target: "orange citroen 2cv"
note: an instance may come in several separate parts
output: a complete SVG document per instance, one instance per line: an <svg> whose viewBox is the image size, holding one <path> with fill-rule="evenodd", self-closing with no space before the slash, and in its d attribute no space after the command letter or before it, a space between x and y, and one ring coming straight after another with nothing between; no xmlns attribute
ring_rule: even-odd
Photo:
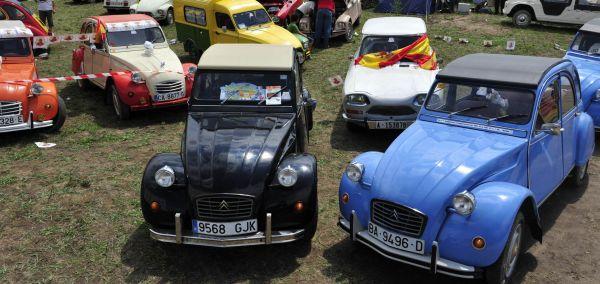
<svg viewBox="0 0 600 284"><path fill-rule="evenodd" d="M66 109L64 101L58 96L54 82L18 82L38 78L36 66L31 44L32 32L20 21L6 20L8 21L0 21L0 133L41 128L47 131L58 131L66 120Z"/></svg>

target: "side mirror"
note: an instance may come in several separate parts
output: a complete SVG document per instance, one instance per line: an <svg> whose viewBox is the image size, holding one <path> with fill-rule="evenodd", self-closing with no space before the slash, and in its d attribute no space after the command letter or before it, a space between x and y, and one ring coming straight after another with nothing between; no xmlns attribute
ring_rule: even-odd
<svg viewBox="0 0 600 284"><path fill-rule="evenodd" d="M222 26L221 29L224 34L227 30L227 26Z"/></svg>
<svg viewBox="0 0 600 284"><path fill-rule="evenodd" d="M546 123L541 126L541 131L552 135L560 135L564 130L559 123Z"/></svg>
<svg viewBox="0 0 600 284"><path fill-rule="evenodd" d="M172 39L168 41L168 43L169 45L173 45L177 44L177 39Z"/></svg>
<svg viewBox="0 0 600 284"><path fill-rule="evenodd" d="M95 53L95 52L97 49L96 45L94 43L90 43L89 47L91 51L91 53Z"/></svg>

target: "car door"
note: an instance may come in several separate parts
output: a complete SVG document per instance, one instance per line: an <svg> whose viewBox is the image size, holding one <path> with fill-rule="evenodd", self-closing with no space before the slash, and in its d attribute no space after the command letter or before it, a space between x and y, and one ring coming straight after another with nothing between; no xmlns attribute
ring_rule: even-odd
<svg viewBox="0 0 600 284"><path fill-rule="evenodd" d="M538 102L535 112L535 120L534 129L531 135L529 150L529 187L532 191L537 204L540 204L553 190L559 186L563 178L563 163L562 138L559 102L560 86L558 77L553 77L545 86ZM551 129L555 130L552 134Z"/></svg>
<svg viewBox="0 0 600 284"><path fill-rule="evenodd" d="M84 74L89 74L93 73L93 58L92 60L93 55L92 55L90 46L92 43L92 41L87 41L83 46L84 50L84 54L81 68L80 72ZM81 29L82 34L83 33L93 33L94 29L94 23L90 21L84 23Z"/></svg>
<svg viewBox="0 0 600 284"><path fill-rule="evenodd" d="M238 33L235 28L232 18L228 14L220 12L215 12L215 18L214 16L215 25L213 28L211 39L212 38L215 40L211 40L211 43L238 43Z"/></svg>
<svg viewBox="0 0 600 284"><path fill-rule="evenodd" d="M99 36L95 40L94 45L90 45L91 49L92 73L103 73L110 72L110 56L108 52L108 47L106 43L106 37ZM105 88L107 77L101 77L99 78L91 79L94 83L103 88ZM97 32L97 25L100 24L96 22L92 22L93 26L92 29Z"/></svg>
<svg viewBox="0 0 600 284"><path fill-rule="evenodd" d="M573 0L574 6L573 13L577 15L578 20L577 24L584 24L589 21L600 16L600 1L594 0Z"/></svg>
<svg viewBox="0 0 600 284"><path fill-rule="evenodd" d="M540 0L543 12L542 14L538 13L535 14L537 20L542 21L565 22L569 22L574 19L569 19L573 16L571 12L573 9L572 0Z"/></svg>
<svg viewBox="0 0 600 284"><path fill-rule="evenodd" d="M574 88L573 79L566 73L560 73L560 96L562 128L564 129L562 134L563 152L563 176L567 176L575 164L576 138L575 119L577 115L579 115L576 105L577 100L576 95L577 94Z"/></svg>

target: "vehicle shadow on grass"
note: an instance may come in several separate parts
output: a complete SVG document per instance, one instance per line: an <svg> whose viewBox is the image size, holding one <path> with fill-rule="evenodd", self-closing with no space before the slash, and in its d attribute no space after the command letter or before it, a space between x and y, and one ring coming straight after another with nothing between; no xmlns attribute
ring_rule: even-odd
<svg viewBox="0 0 600 284"><path fill-rule="evenodd" d="M68 112L67 121L71 118L75 118L84 115L90 115L98 125L104 128L119 128L117 129L142 127L157 124L172 124L181 122L185 120L187 105L166 108L136 111L132 112L130 120L120 121L114 112L113 106L105 104L105 93L102 89L95 87L91 87L85 90L81 90L76 83L69 83L62 89L61 94L67 106Z"/></svg>
<svg viewBox="0 0 600 284"><path fill-rule="evenodd" d="M160 282L204 282L229 283L246 281L253 282L268 282L272 279L285 277L295 271L300 265L297 258L306 257L311 251L310 245L303 243L294 243L278 245L265 246L243 247L230 249L224 248L213 248L159 243L150 238L147 225L143 224L136 229L130 236L127 242L121 249L121 262L132 268L126 279L127 283L136 283L146 281L150 277L158 277Z"/></svg>
<svg viewBox="0 0 600 284"><path fill-rule="evenodd" d="M572 35L579 30L579 26L575 25L570 25L566 24L562 25L560 24L544 23L540 23L534 22L536 23L531 23L527 28L522 28L539 32L550 32L564 34ZM503 21L499 24L505 27L513 29L519 29L514 26L512 21Z"/></svg>
<svg viewBox="0 0 600 284"><path fill-rule="evenodd" d="M360 128L353 130L349 129L342 117L342 107L340 106L336 120L332 122L333 126L330 142L332 148L345 151L357 151L361 152L370 151L385 151L388 147L401 132L397 130L371 130L364 128ZM321 120L316 123L323 123Z"/></svg>

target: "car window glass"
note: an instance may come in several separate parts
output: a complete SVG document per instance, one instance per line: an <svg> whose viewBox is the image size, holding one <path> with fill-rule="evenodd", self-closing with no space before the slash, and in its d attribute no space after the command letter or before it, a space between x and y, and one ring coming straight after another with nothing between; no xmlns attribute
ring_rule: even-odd
<svg viewBox="0 0 600 284"><path fill-rule="evenodd" d="M240 13L234 15L234 19L239 29L244 29L248 27L264 24L270 22L271 20L267 12L263 9L257 9L259 10L248 11Z"/></svg>
<svg viewBox="0 0 600 284"><path fill-rule="evenodd" d="M538 115L536 121L536 130L541 130L542 125L546 123L553 123L557 122L559 118L558 99L558 81L556 80L545 89L542 95L538 109Z"/></svg>
<svg viewBox="0 0 600 284"><path fill-rule="evenodd" d="M0 38L0 56L7 57L22 57L30 55L29 40L26 38Z"/></svg>
<svg viewBox="0 0 600 284"><path fill-rule="evenodd" d="M591 10L595 11L600 10L600 0L576 0L576 9L583 10Z"/></svg>
<svg viewBox="0 0 600 284"><path fill-rule="evenodd" d="M206 26L206 17L205 10L200 8L185 6L184 9L185 20L190 23L199 25L204 26Z"/></svg>
<svg viewBox="0 0 600 284"><path fill-rule="evenodd" d="M575 100L576 102L575 94L576 94L569 78L563 75L561 77L561 100L562 110L563 116L573 109L575 106Z"/></svg>
<svg viewBox="0 0 600 284"><path fill-rule="evenodd" d="M226 27L227 30L235 30L235 28L233 25L231 18L226 14L217 12L216 14L215 12L215 18L217 26L219 29L223 27Z"/></svg>
<svg viewBox="0 0 600 284"><path fill-rule="evenodd" d="M164 43L165 39L161 30L159 27L154 27L152 28L140 29L134 30L118 31L108 32L107 37L108 45L112 47L128 46L135 45L143 45L147 41L153 43Z"/></svg>
<svg viewBox="0 0 600 284"><path fill-rule="evenodd" d="M485 119L491 119L508 123L525 124L529 122L534 102L534 95L532 91L528 90L485 86L486 85L469 85L446 83L438 83L434 89L433 93L427 97L425 106L427 110L442 112Z"/></svg>
<svg viewBox="0 0 600 284"><path fill-rule="evenodd" d="M600 55L600 34L587 32L579 32L576 37L571 48L573 50L587 53L591 55Z"/></svg>
<svg viewBox="0 0 600 284"><path fill-rule="evenodd" d="M360 55L379 52L391 52L400 49L409 45L415 42L420 36L369 36L364 38L361 44Z"/></svg>
<svg viewBox="0 0 600 284"><path fill-rule="evenodd" d="M25 18L25 14L24 14L13 6L8 6L8 5L4 7L4 9L7 13L9 17L9 19L14 20L22 20Z"/></svg>

